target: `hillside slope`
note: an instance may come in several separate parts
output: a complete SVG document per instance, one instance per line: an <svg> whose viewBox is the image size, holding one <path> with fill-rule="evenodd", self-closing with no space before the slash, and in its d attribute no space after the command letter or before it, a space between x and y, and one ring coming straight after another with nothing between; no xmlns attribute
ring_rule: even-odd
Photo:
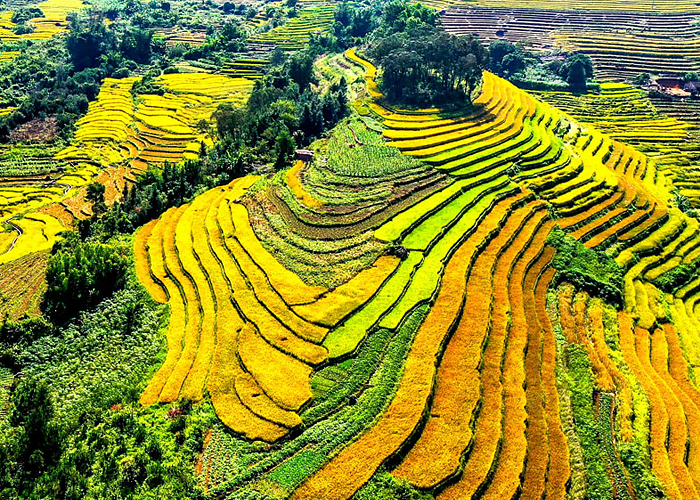
<svg viewBox="0 0 700 500"><path fill-rule="evenodd" d="M621 461L622 450L648 462L670 498L695 498L698 479L696 451L700 445L692 423L700 417L694 384L697 279L669 286L666 277L680 262L695 263L700 235L697 221L673 206L670 182L652 158L486 72L482 92L470 113L450 114L438 110L402 111L388 106L377 91L373 66L350 50L346 61L365 71L366 91L353 105L358 115L340 128L350 158L372 152L375 161L396 151L422 161L360 175L331 155L300 165L270 181L249 177L199 196L191 205L172 210L137 236L136 253L140 278L157 299L172 304L168 359L141 399L145 403L203 397L205 382L217 412L227 426L244 435L274 443L263 453L248 440L229 442L246 465L205 450L208 467L223 471L204 479L216 494L274 490L280 498L350 498L381 469L440 498L510 498L517 493L528 498L566 498L569 481L593 494L633 497L635 488L646 481L643 470L626 468ZM558 226L601 259L614 260L622 278L617 297L591 275L562 272L550 236ZM318 286L329 274L300 264L319 251L348 273L327 288ZM405 248L404 260L381 254L381 248ZM306 284L279 263L301 271ZM373 142L379 129L389 144Z"/></svg>

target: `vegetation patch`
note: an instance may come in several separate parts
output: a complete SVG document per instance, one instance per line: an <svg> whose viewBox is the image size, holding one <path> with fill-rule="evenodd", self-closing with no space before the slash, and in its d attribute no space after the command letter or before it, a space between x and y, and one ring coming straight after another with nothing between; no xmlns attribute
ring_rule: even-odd
<svg viewBox="0 0 700 500"><path fill-rule="evenodd" d="M622 303L623 291L623 275L622 270L613 259L602 253L588 248L561 230L554 229L548 240L548 244L552 245L557 251L552 265L558 270L558 282L570 282L583 289L593 296L601 297L604 301L620 307Z"/></svg>

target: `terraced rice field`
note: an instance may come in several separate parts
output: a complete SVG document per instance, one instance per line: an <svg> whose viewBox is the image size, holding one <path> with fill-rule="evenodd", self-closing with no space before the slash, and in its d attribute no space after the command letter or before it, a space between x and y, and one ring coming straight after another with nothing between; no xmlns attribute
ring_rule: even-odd
<svg viewBox="0 0 700 500"><path fill-rule="evenodd" d="M470 111L399 110L385 103L376 85L376 67L351 50L343 62L320 61L321 71L364 77L354 85L353 116L336 127L329 138L317 144L316 160L264 178L250 176L205 193L142 228L134 241L138 276L156 300L171 305L167 358L141 397L144 405L210 396L221 423L210 432L199 466L201 484L214 496L241 498L263 492L294 499L349 499L382 471L442 499L487 498L634 498L643 471L625 466L621 446L636 447L669 498L696 498L700 476L699 393L693 382L700 362L696 311L700 277L662 293L657 282L681 263L693 264L700 256L700 224L672 204L673 171L645 146L687 141L688 127L678 120L652 113L654 106L629 87L608 84L601 95L574 101L568 94L529 94L486 72L482 92ZM589 249L607 253L623 271L624 291L619 309L562 280L548 238L557 225Z"/></svg>
<svg viewBox="0 0 700 500"><path fill-rule="evenodd" d="M428 0L424 3L442 9L447 7L467 4L476 6L492 8L497 7L534 9L557 11L571 11L592 12L601 11L645 13L697 13L697 3L691 0L674 1L670 0L656 0L649 2L630 0L592 0L584 4L571 0L555 0L551 1L539 0L477 0L467 2L463 0Z"/></svg>
<svg viewBox="0 0 700 500"><path fill-rule="evenodd" d="M15 321L25 316L36 316L40 314L39 305L45 285L45 276L48 260L48 251L33 253L6 264L0 266L0 317Z"/></svg>
<svg viewBox="0 0 700 500"><path fill-rule="evenodd" d="M181 73L161 76L158 82L167 90L164 95L142 95L136 100L132 99L131 88L136 80L132 77L119 80L107 79L96 101L92 103L86 116L79 120L74 144L58 155L57 159L74 161L87 160L107 166L126 161L134 168L145 170L149 164L176 163L185 159L197 157L202 143L211 145L211 138L195 127L201 120L208 121L219 104L226 102L242 105L252 87L252 81L242 78L233 78L205 73Z"/></svg>
<svg viewBox="0 0 700 500"><path fill-rule="evenodd" d="M221 73L231 77L240 77L254 79L261 78L264 72L264 69L268 62L269 61L262 59L240 58L233 61L226 62L221 69Z"/></svg>
<svg viewBox="0 0 700 500"><path fill-rule="evenodd" d="M253 35L250 39L251 42L270 47L278 47L284 50L297 50L303 48L310 38L312 34L328 31L332 28L334 20L334 5L323 5L325 6L315 7L300 10L297 17L292 18L284 24L269 31Z"/></svg>
<svg viewBox="0 0 700 500"><path fill-rule="evenodd" d="M36 251L50 249L59 233L72 226L75 220L92 216L91 204L85 198L87 185L94 181L106 184L106 202L111 203L121 197L125 184L133 182L135 174L166 162L175 163L198 157L202 143L211 147L212 139L196 125L201 121L210 122L212 114L220 103L228 102L238 105L244 103L253 84L253 80L203 73L182 73L162 76L158 81L166 90L164 95L141 95L135 100L130 92L136 78L107 79L97 99L91 103L87 114L78 121L75 136L71 145L50 157L28 154L16 158L10 151L5 159L0 152L0 169L5 175L0 183L0 215L4 224L0 239L0 265Z"/></svg>
<svg viewBox="0 0 700 500"><path fill-rule="evenodd" d="M682 113L674 113L672 105L674 101L650 100L645 93L628 85L608 83L603 85L600 94L575 95L565 92L545 92L533 93L538 97L561 109L566 111L582 123L591 124L615 140L634 145L636 149L655 161L659 169L665 173L666 180L672 183L669 187L688 197L694 204L698 204L698 192L696 188L696 173L694 167L700 159L697 152L700 148L700 130L697 125L687 120L689 113L688 108L684 108Z"/></svg>
<svg viewBox="0 0 700 500"><path fill-rule="evenodd" d="M484 40L506 39L512 42L526 42L538 50L558 49L585 53L592 58L597 79L615 81L633 78L641 73L682 75L700 69L700 58L698 50L700 42L700 27L696 21L700 8L696 6L685 9L680 2L675 3L677 10L665 10L662 2L656 1L656 11L614 7L615 2L604 2L611 7L596 12L595 3L586 2L586 12L579 12L561 2L502 2L474 2L447 10L442 17L445 28L454 34L474 34ZM646 2L629 2L638 6Z"/></svg>
<svg viewBox="0 0 700 500"><path fill-rule="evenodd" d="M206 41L207 35L205 31L187 31L176 27L174 28L163 28L157 29L154 35L155 39L163 40L169 48L178 44L184 44L195 47L200 46Z"/></svg>
<svg viewBox="0 0 700 500"><path fill-rule="evenodd" d="M46 0L46 1L35 5L44 13L44 17L33 19L27 22L34 30L33 32L20 35L15 34L13 30L17 25L12 22L13 11L8 11L0 12L0 40L7 42L22 40L45 40L57 35L68 31L68 24L67 17L70 13L83 8L86 5L80 0Z"/></svg>

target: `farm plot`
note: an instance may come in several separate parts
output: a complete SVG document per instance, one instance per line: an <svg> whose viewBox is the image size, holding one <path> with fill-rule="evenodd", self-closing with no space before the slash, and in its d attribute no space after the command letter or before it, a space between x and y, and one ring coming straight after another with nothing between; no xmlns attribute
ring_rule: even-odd
<svg viewBox="0 0 700 500"><path fill-rule="evenodd" d="M288 172L275 176L252 196L244 198L244 202L250 213L252 227L264 246L289 268L312 283L334 286L344 283L361 270L370 266L384 251L384 245L372 238L372 230L402 210L449 185L453 181L448 176L430 169L418 162L402 156L399 151L384 144L380 134L370 129L362 120L353 119L338 126L324 148L324 158L308 164L301 163Z"/></svg>
<svg viewBox="0 0 700 500"><path fill-rule="evenodd" d="M211 138L196 125L203 120L208 122L219 103L229 102L239 105L244 103L253 84L252 80L197 73L164 75L158 81L167 91L163 96L143 95L136 99L130 93L136 78L106 79L97 100L90 103L88 113L77 122L77 128L73 142L51 158L27 155L21 161L14 159L10 151L0 166L8 174L22 177L5 177L0 185L0 215L5 225L4 241L10 240L9 244L1 247L0 263L5 263L34 251L50 248L59 233L70 227L74 220L87 218L92 214L91 205L85 198L87 185L94 180L106 184L106 201L110 204L120 198L127 183L133 182L135 173L168 162L175 163L198 156L202 144L211 144Z"/></svg>
<svg viewBox="0 0 700 500"><path fill-rule="evenodd" d="M200 121L209 121L217 106L224 102L243 104L253 84L250 80L203 73L164 74L158 81L167 91L163 96L145 94L134 100L130 92L136 79L128 78L119 80L107 79L97 100L92 103L86 116L79 120L75 143L57 156L61 159L74 161L87 160L107 166L128 160L133 168L144 170L151 164L174 163L197 156L202 143L211 144L211 138L196 127Z"/></svg>
<svg viewBox="0 0 700 500"><path fill-rule="evenodd" d="M266 32L255 34L250 39L251 42L271 47L278 47L284 50L297 50L303 48L308 42L312 34L324 32L331 29L334 21L334 7L325 5L318 7L305 9L301 9L297 17L292 18L283 25Z"/></svg>
<svg viewBox="0 0 700 500"><path fill-rule="evenodd" d="M584 7L581 3L571 0L557 0L550 2L543 0L526 0L522 1L512 0L477 0L475 5L487 7L517 7L531 9L542 9L568 11L613 11L655 13L696 13L700 10L695 2L688 0L673 1L669 0L657 0L651 3L628 0L594 0L587 2Z"/></svg>
<svg viewBox="0 0 700 500"><path fill-rule="evenodd" d="M29 20L28 24L34 28L32 32L20 35L15 34L13 30L17 25L12 22L13 11L7 11L0 13L0 40L5 41L30 40L45 40L57 35L68 31L68 25L67 16L72 12L82 9L86 5L80 0L49 0L35 5L44 13L44 17L37 18Z"/></svg>
<svg viewBox="0 0 700 500"><path fill-rule="evenodd" d="M477 2L478 7L449 9L443 16L444 27L454 34L474 34L487 41L500 39L531 44L535 50L549 50L557 49L582 52L590 56L598 79L616 81L632 78L643 72L682 75L690 71L697 71L700 66L697 47L700 42L700 28L694 20L700 10L696 7L687 11L681 8L676 11L662 11L664 15L657 14L662 9L656 1L656 11L629 8L633 5L641 6L643 2L627 2L629 7L615 8L615 2L605 2L607 12L596 12L595 3L587 2L585 7L588 12L577 12L558 1L539 6L535 2L514 3Z"/></svg>
<svg viewBox="0 0 700 500"><path fill-rule="evenodd" d="M39 303L45 286L45 276L48 260L48 252L37 252L0 266L0 316L14 321L26 316L36 316L40 314Z"/></svg>
<svg viewBox="0 0 700 500"><path fill-rule="evenodd" d="M304 284L298 276L282 267L261 245L250 226L247 210L237 200L259 179L248 176L226 187L206 192L189 205L169 211L158 221L143 228L137 236L135 251L140 280L158 300L169 303L171 307L168 357L141 397L144 404L173 401L181 397L201 399L206 385L217 413L226 425L250 438L275 441L303 423L298 413L312 398L310 377L313 368L328 359L328 351L322 344L329 329L366 302L397 268L399 259L394 257L380 257L372 268L333 290Z"/></svg>
<svg viewBox="0 0 700 500"><path fill-rule="evenodd" d="M231 77L248 78L254 79L261 78L263 74L265 66L269 63L264 59L240 58L233 61L225 62L221 69L221 73Z"/></svg>
<svg viewBox="0 0 700 500"><path fill-rule="evenodd" d="M402 456L392 474L422 489L437 490L438 498L511 497L521 488L527 498L540 498L545 489L560 499L565 496L569 467L558 444L567 441L557 407L543 399L541 394L554 392L554 353L559 348L544 310L545 292L553 276L548 265L553 252L544 245L551 223L538 211L518 222L520 211L511 211L513 219L501 224L502 232L476 250L475 263L462 271L468 275L466 293L449 282L451 260L441 272L441 282L432 279L431 256L453 255L449 249L455 233L469 238L471 224L462 224L479 204L461 211L456 200L470 200L469 187L487 186L500 174L533 190L561 215L558 221L591 248L607 248L626 272L625 281L642 280L647 268L683 254L682 244L696 233L684 234L690 219L668 208L664 181L653 160L591 127L583 127L567 115L534 99L487 74L482 95L471 115L452 118L430 112L416 115L398 112L385 105L376 94L362 104L383 121L389 144L456 177L465 194L450 198L449 191L418 203L376 230L376 236L425 254L400 299L379 322L379 327L395 328L414 305L428 301L432 306L407 359L406 369L396 395L376 425L298 487L291 498L349 498L400 448ZM586 410L603 446L601 471L610 471L599 484L612 484L617 497L632 498L631 482L614 446L615 434L645 443L643 432L632 429L633 413L642 426L644 405L631 396L627 365L615 364L622 353L612 354L606 344L601 309L596 304L584 319L572 319L573 333L589 359L602 393L596 403L572 408L582 419ZM419 344L422 330L429 329L434 313L452 334L436 369L436 381L424 384L409 371L416 357L432 352ZM683 423L677 419L668 474L658 473L664 484L692 492L688 468L679 460L685 445ZM641 283L625 290L625 307L641 326L653 309L661 321L663 307L648 305L648 285ZM502 198L516 204L526 202L528 194L506 189ZM451 313L440 309L442 291L452 296ZM461 297L470 316L461 316L453 297ZM611 420L615 403L619 405L620 428ZM373 85L371 64L359 61L368 72L368 85ZM351 352L336 341L330 351ZM427 409L423 389L433 394ZM502 162L509 166L503 172L492 173ZM662 429L665 423L652 415L652 421ZM432 368L419 371L432 380ZM488 218L477 217L479 231ZM583 441L584 451L590 455L589 442ZM343 332L353 339L357 330ZM652 462L664 461L657 453ZM466 355L462 349L478 349ZM430 415L420 425L421 415Z"/></svg>
<svg viewBox="0 0 700 500"><path fill-rule="evenodd" d="M171 28L159 28L155 30L154 37L156 39L163 40L169 48L179 44L194 46L194 47L201 46L206 41L207 37L206 31L188 31L178 27Z"/></svg>
<svg viewBox="0 0 700 500"><path fill-rule="evenodd" d="M628 85L608 83L603 85L600 94L586 94L578 96L565 92L538 92L533 94L570 114L582 123L591 124L613 139L632 145L654 162L678 191L697 204L697 176L692 166L700 159L697 152L700 145L697 126L684 120L684 116L670 116L659 109L643 92ZM635 164L639 164L639 160L635 160Z"/></svg>

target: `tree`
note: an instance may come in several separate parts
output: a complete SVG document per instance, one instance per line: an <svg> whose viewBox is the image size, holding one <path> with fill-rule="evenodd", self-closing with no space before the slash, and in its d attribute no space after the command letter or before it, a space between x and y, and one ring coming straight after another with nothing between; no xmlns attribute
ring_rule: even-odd
<svg viewBox="0 0 700 500"><path fill-rule="evenodd" d="M351 23L351 28L352 36L357 37L364 37L373 29L373 11L369 8L359 8L354 10Z"/></svg>
<svg viewBox="0 0 700 500"><path fill-rule="evenodd" d="M21 7L12 14L11 21L16 24L21 24L25 23L30 20L37 18L44 18L45 15L41 9L37 7Z"/></svg>
<svg viewBox="0 0 700 500"><path fill-rule="evenodd" d="M104 196L105 192L105 185L97 182L96 183L92 183L87 187L86 200L93 202L92 210L94 214L100 215L104 213L107 209Z"/></svg>
<svg viewBox="0 0 700 500"><path fill-rule="evenodd" d="M583 62L579 60L575 60L569 67L567 77L567 82L572 88L577 89L585 89L587 82L587 78L585 66Z"/></svg>
<svg viewBox="0 0 700 500"><path fill-rule="evenodd" d="M61 324L72 318L81 311L93 306L124 286L129 262L124 248L96 243L83 243L72 237L64 246L59 245L57 251L50 257L46 276L47 286L41 306L43 312L56 324Z"/></svg>
<svg viewBox="0 0 700 500"><path fill-rule="evenodd" d="M314 81L313 66L313 57L307 52L298 52L289 59L287 66L288 74L292 81L298 84L301 91L303 91L309 87Z"/></svg>
<svg viewBox="0 0 700 500"><path fill-rule="evenodd" d="M290 134L288 129L284 128L276 138L275 151L276 156L275 167L277 170L288 166L292 158L293 158L296 146L294 140Z"/></svg>
<svg viewBox="0 0 700 500"><path fill-rule="evenodd" d="M245 126L247 121L247 114L245 108L237 107L229 103L225 103L218 108L213 115L214 120L216 121L217 131L220 138L229 137L237 143L243 140L243 134L245 130Z"/></svg>
<svg viewBox="0 0 700 500"><path fill-rule="evenodd" d="M383 31L387 34L406 31L410 25L423 24L431 26L435 26L439 18L439 14L437 10L418 4L409 4L400 0L393 0L385 5L382 14L382 20L380 24Z"/></svg>
<svg viewBox="0 0 700 500"><path fill-rule="evenodd" d="M560 70L560 76L565 79L572 89L581 90L585 90L587 85L587 79L593 77L593 65L591 60L586 54L575 53L568 56Z"/></svg>
<svg viewBox="0 0 700 500"><path fill-rule="evenodd" d="M120 49L123 55L127 58L141 64L146 64L150 61L152 50L153 31L137 28L126 30L122 38Z"/></svg>
<svg viewBox="0 0 700 500"><path fill-rule="evenodd" d="M14 392L12 405L8 420L10 427L9 440L0 446L0 492L14 491L14 495L6 498L28 498L28 494L34 487L35 481L55 463L60 453L58 434L53 424L53 407L46 382L30 379L21 381Z"/></svg>
<svg viewBox="0 0 700 500"><path fill-rule="evenodd" d="M104 184L97 182L88 185L87 188L86 199L94 203L104 203L105 199L104 196L106 188Z"/></svg>
<svg viewBox="0 0 700 500"><path fill-rule="evenodd" d="M635 77L633 81L635 85L646 85L650 83L651 79L651 75L648 73L644 72L639 74Z"/></svg>
<svg viewBox="0 0 700 500"><path fill-rule="evenodd" d="M505 75L513 75L521 72L526 69L527 63L524 56L521 52L518 51L505 55L502 61L502 70Z"/></svg>
<svg viewBox="0 0 700 500"><path fill-rule="evenodd" d="M77 71L98 66L103 55L107 54L110 50L114 50L116 46L116 39L115 34L108 30L101 16L82 17L76 16L70 21L70 30L66 40L66 46L69 52L74 66Z"/></svg>
<svg viewBox="0 0 700 500"><path fill-rule="evenodd" d="M504 40L496 40L489 45L489 68L495 73L499 75L503 73L503 61L506 56L517 51L516 45Z"/></svg>

